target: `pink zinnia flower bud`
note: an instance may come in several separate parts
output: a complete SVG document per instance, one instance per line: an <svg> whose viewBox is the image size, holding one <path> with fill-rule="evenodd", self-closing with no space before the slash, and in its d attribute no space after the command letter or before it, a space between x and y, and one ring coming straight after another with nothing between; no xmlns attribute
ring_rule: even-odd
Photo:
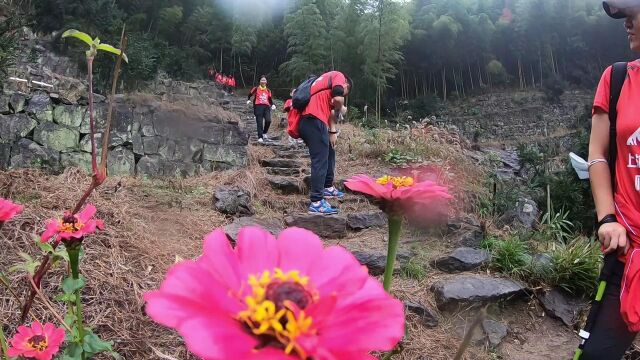
<svg viewBox="0 0 640 360"><path fill-rule="evenodd" d="M65 337L65 330L61 328L56 328L52 323L46 323L44 326L36 320L31 327L19 326L18 331L13 338L9 340L9 348L6 354L10 357L16 357L20 356L28 359L43 360L51 360L58 351Z"/></svg>
<svg viewBox="0 0 640 360"><path fill-rule="evenodd" d="M342 360L371 359L370 351L391 351L404 335L404 317L403 304L386 293L379 282L368 275L366 268L360 265L353 255L343 248L336 246L324 248L321 240L314 234L306 230L291 228L284 230L277 239L263 229L249 227L240 231L235 250L231 247L224 232L219 229L206 237L203 256L194 261L187 261L174 265L168 272L159 290L147 292L144 296L148 315L157 322L177 330L184 339L189 350L200 357L209 360L238 359L305 360L310 358Z"/></svg>
<svg viewBox="0 0 640 360"><path fill-rule="evenodd" d="M102 220L96 220L92 218L97 212L95 206L89 204L82 211L75 215L73 215L69 212L65 212L63 218L59 219L50 219L47 224L45 232L41 235L41 242L46 242L53 237L55 237L55 241L81 241L85 235L93 233L98 229L104 229L104 224Z"/></svg>

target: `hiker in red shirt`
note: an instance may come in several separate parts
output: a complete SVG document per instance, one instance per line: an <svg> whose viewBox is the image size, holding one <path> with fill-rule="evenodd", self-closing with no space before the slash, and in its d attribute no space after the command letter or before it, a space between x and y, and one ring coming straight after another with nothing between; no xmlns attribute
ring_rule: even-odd
<svg viewBox="0 0 640 360"><path fill-rule="evenodd" d="M221 84L222 84L223 75L220 73L218 73L215 75L215 79L216 83Z"/></svg>
<svg viewBox="0 0 640 360"><path fill-rule="evenodd" d="M640 327L640 116L640 87L640 60L615 66L615 75L611 67L607 68L601 78L594 101L591 135L589 149L589 171L598 220L597 232L605 253L613 256L606 256L601 280L607 282L601 301L595 301L592 309L593 321L587 323L588 330L580 333L583 339L581 360L621 359L633 342ZM640 52L640 0L613 0L602 3L609 16L624 20L632 51ZM610 107L610 99L617 99L612 84L622 84L616 107ZM615 144L610 144L610 115L615 122Z"/></svg>
<svg viewBox="0 0 640 360"><path fill-rule="evenodd" d="M271 110L275 110L275 106L273 102L271 91L268 89L266 76L261 76L260 81L260 85L250 90L248 97L247 104L250 105L253 103L254 113L256 118L257 128L258 142L263 143L269 140L267 134L268 131L271 124ZM251 99L253 96L253 102Z"/></svg>
<svg viewBox="0 0 640 360"><path fill-rule="evenodd" d="M231 76L231 78L229 80L230 93L233 94L235 90L236 86L236 80L234 76Z"/></svg>
<svg viewBox="0 0 640 360"><path fill-rule="evenodd" d="M311 159L311 184L309 213L335 214L339 211L333 207L324 199L340 198L345 196L333 186L335 167L335 147L338 133L337 128L337 119L346 114L345 98L352 89L352 81L342 73L338 71L330 71L317 78L311 87L311 97L309 103L303 112L298 127L299 136L307 145Z"/></svg>

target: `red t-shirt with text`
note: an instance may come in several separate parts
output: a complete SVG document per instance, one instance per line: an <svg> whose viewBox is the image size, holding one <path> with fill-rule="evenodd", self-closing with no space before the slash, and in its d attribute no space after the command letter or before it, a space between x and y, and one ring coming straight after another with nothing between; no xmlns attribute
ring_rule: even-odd
<svg viewBox="0 0 640 360"><path fill-rule="evenodd" d="M617 147L616 174L616 187L614 199L619 222L626 227L629 234L636 243L640 246L640 105L640 61L635 61L628 64L628 75L622 88L617 108ZM609 113L611 66L605 70L600 81L595 97L593 108L594 113L597 109Z"/></svg>
<svg viewBox="0 0 640 360"><path fill-rule="evenodd" d="M332 93L337 86L345 87L347 83L345 75L338 71L331 71L320 76L311 86L311 93L312 95L310 101L302 115L303 117L309 115L310 115L322 121L329 126L329 119L333 108L331 101L334 97ZM331 88L329 88L329 82L331 79Z"/></svg>

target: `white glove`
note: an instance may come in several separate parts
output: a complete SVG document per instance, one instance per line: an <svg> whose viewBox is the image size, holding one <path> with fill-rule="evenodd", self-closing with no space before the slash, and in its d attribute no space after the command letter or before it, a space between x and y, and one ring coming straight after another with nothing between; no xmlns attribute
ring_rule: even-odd
<svg viewBox="0 0 640 360"><path fill-rule="evenodd" d="M275 104L271 106L271 110L276 110L276 105Z"/></svg>
<svg viewBox="0 0 640 360"><path fill-rule="evenodd" d="M247 100L247 105L251 105L251 100Z"/></svg>

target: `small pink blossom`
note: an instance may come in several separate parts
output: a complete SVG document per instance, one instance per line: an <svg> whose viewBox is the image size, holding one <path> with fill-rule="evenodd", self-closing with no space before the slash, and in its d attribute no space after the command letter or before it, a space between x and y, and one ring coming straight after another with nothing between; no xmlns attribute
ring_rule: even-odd
<svg viewBox="0 0 640 360"><path fill-rule="evenodd" d="M321 240L314 234L306 230L295 228L286 229L277 238L261 228L247 227L240 230L236 249L232 248L224 232L218 229L205 238L204 253L197 260L178 263L169 270L159 290L147 292L145 296L147 313L154 321L177 330L184 339L189 350L203 359L212 360L234 359L259 360L333 359L338 360L373 359L369 352L392 350L404 335L404 310L401 302L387 294L377 280L369 276L365 267L361 266L351 253L339 246L324 248Z"/></svg>
<svg viewBox="0 0 640 360"><path fill-rule="evenodd" d="M10 346L6 354L10 357L16 357L20 356L28 359L43 360L51 360L55 354L59 351L61 345L65 337L65 330L61 328L56 328L52 323L46 323L44 326L36 320L31 327L19 326L18 331L9 342Z"/></svg>
<svg viewBox="0 0 640 360"><path fill-rule="evenodd" d="M0 198L0 222L5 222L11 219L22 212L24 208L22 205L16 204L11 201L6 199Z"/></svg>
<svg viewBox="0 0 640 360"><path fill-rule="evenodd" d="M395 214L415 213L419 212L425 215L436 212L437 209L430 208L430 206L439 205L443 202L452 198L446 187L440 186L432 181L415 182L412 177L403 176L399 177L385 176L378 179L377 180L365 175L357 175L346 181L345 186L353 191L362 193L376 198L385 212Z"/></svg>
<svg viewBox="0 0 640 360"><path fill-rule="evenodd" d="M75 215L73 215L69 212L66 211L62 219L50 219L47 224L45 232L41 235L41 242L46 242L55 237L55 241L62 241L81 240L85 235L93 233L98 229L103 230L104 228L104 224L102 220L95 220L93 217L97 211L94 205L89 204L82 211Z"/></svg>

